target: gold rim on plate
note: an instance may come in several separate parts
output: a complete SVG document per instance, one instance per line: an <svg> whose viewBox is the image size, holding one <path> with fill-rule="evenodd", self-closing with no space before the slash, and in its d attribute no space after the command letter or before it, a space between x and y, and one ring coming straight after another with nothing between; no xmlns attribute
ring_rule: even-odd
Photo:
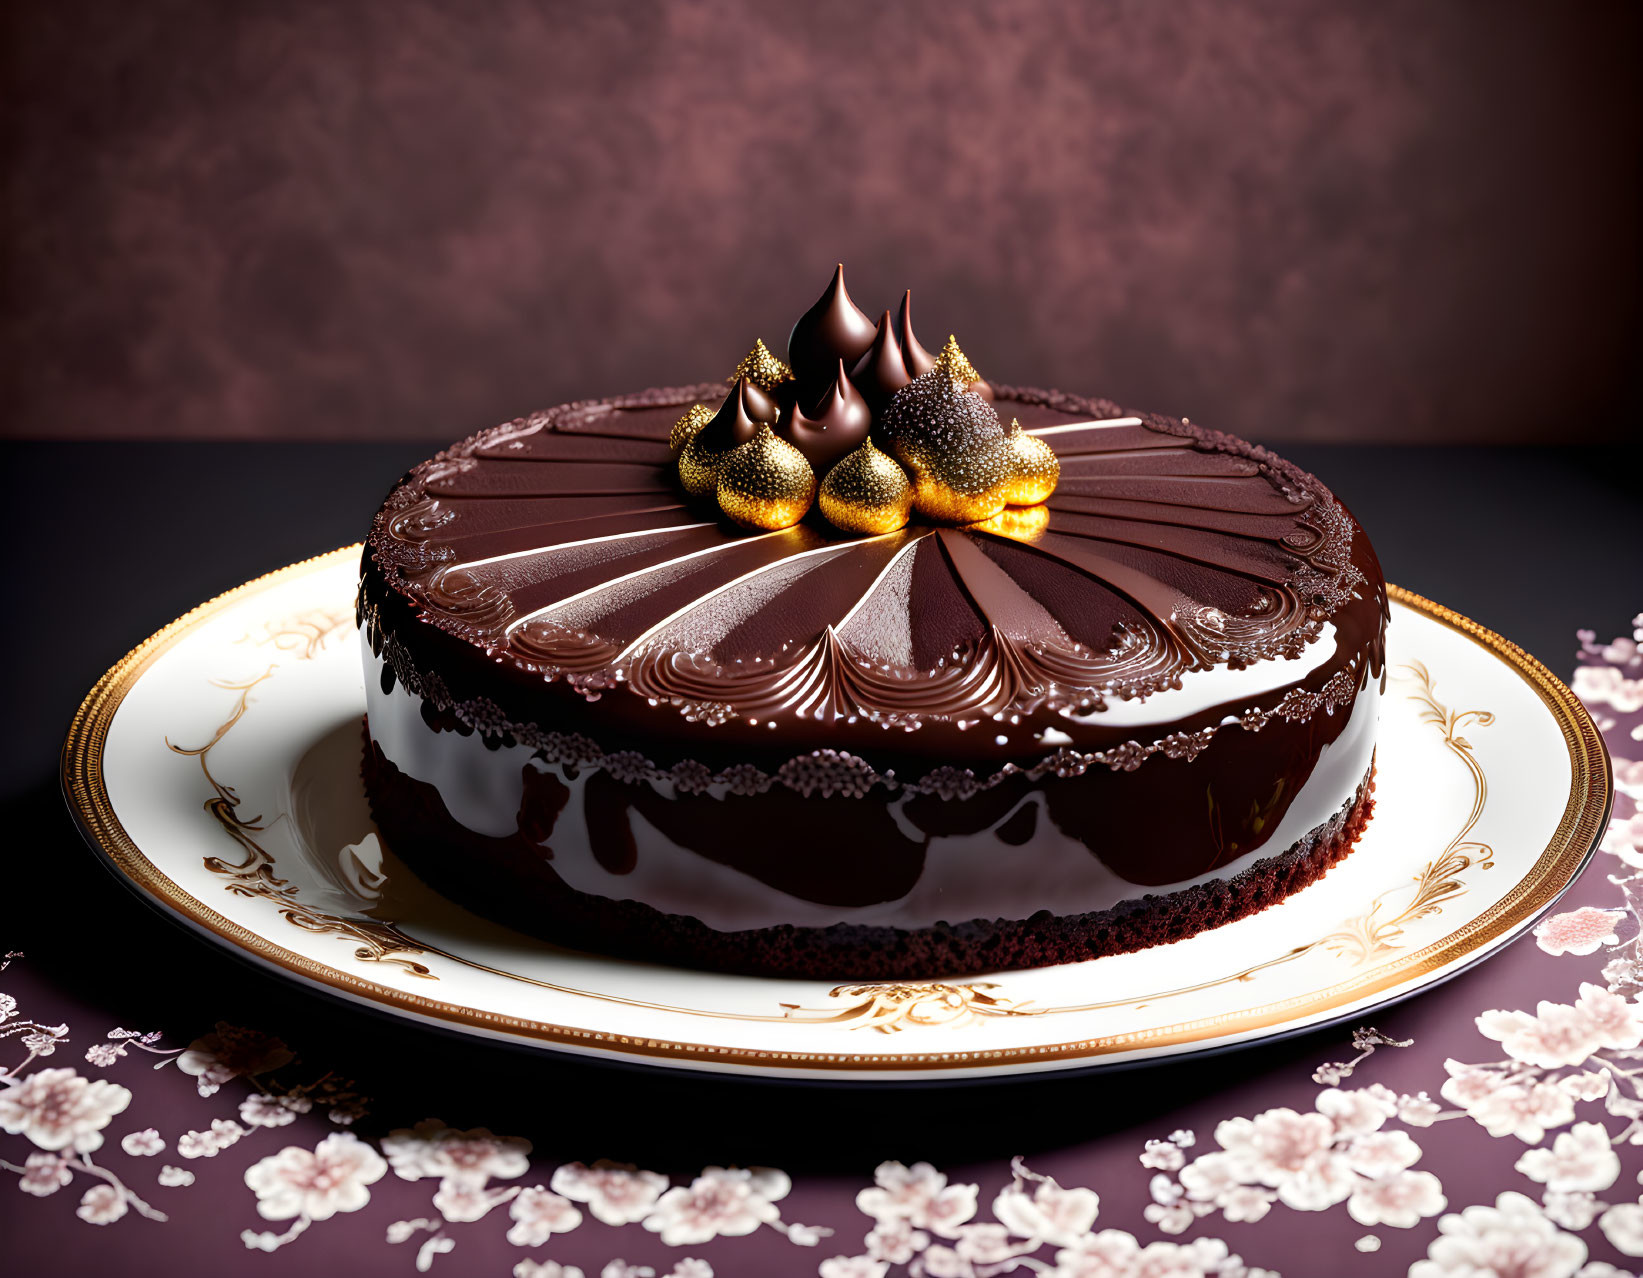
<svg viewBox="0 0 1643 1278"><path fill-rule="evenodd" d="M1569 798L1553 837L1528 872L1503 899L1439 941L1328 989L1247 1009L1236 1017L1214 1016L1125 1033L1043 1045L935 1053L813 1052L731 1047L565 1026L465 1007L369 981L284 948L220 915L181 887L151 862L130 838L109 801L103 774L103 752L110 725L126 695L153 662L200 626L251 595L304 575L325 571L362 552L356 544L282 568L241 585L195 608L141 643L104 674L77 709L61 753L61 782L71 808L86 837L117 871L158 904L225 942L269 964L348 997L489 1034L511 1035L578 1051L715 1064L833 1072L962 1070L1007 1063L1090 1060L1140 1047L1177 1045L1278 1026L1352 1003L1446 966L1538 916L1572 883L1600 839L1612 801L1612 768L1598 729L1578 699L1542 663L1509 641L1440 604L1396 586L1388 586L1391 599L1456 631L1500 660L1532 686L1561 729L1572 772Z"/></svg>

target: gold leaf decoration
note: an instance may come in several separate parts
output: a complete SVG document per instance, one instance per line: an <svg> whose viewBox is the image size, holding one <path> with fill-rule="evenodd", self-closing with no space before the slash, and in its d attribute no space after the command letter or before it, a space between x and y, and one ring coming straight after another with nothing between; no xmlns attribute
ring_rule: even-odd
<svg viewBox="0 0 1643 1278"><path fill-rule="evenodd" d="M1034 506L1046 501L1054 491L1059 479L1060 463L1054 451L1040 438L1022 431L1018 421L1013 417L1004 439L1012 459L1014 474L1005 490L1005 498L1011 506Z"/></svg>
<svg viewBox="0 0 1643 1278"><path fill-rule="evenodd" d="M961 350L954 334L950 334L936 359L933 368L949 377L962 388L966 388L972 384L982 380L978 372Z"/></svg>
<svg viewBox="0 0 1643 1278"><path fill-rule="evenodd" d="M718 461L716 490L719 507L727 517L744 526L770 531L786 528L799 521L808 510L818 490L813 470L800 451L775 435L768 426L762 426L753 439L729 451ZM681 478L685 473L685 459L680 460Z"/></svg>
<svg viewBox="0 0 1643 1278"><path fill-rule="evenodd" d="M773 530L794 525L819 496L823 513L840 531L877 536L904 526L913 512L930 522L965 526L986 523L1011 506L1029 507L1044 502L1058 483L1060 466L1051 446L1012 423L1006 432L993 405L995 394L950 334L928 370L878 403L868 421L874 437L858 448L859 430L837 449L815 449L794 436L789 424L808 420L791 400L795 373L759 339L727 379L734 388L718 410L693 404L669 432L681 485L692 498L714 497L729 518L752 529ZM1011 535L1034 538L1043 532L1043 518L1011 521ZM856 394L841 363L834 396ZM725 468L734 454L740 457L727 480Z"/></svg>
<svg viewBox="0 0 1643 1278"><path fill-rule="evenodd" d="M682 486L691 497L705 498L714 496L717 490L717 465L727 454L723 452L713 453L703 448L698 439L692 439L681 452L678 463L678 472Z"/></svg>
<svg viewBox="0 0 1643 1278"><path fill-rule="evenodd" d="M979 441L960 451L935 455L914 472L914 506L922 516L936 523L966 524L989 520L1007 507L1006 489L1015 476L1012 457L1006 441L1001 440Z"/></svg>
<svg viewBox="0 0 1643 1278"><path fill-rule="evenodd" d="M762 339L757 339L751 351L738 364L726 381L733 385L740 379L744 377L767 393L774 394L780 385L794 379L793 371L768 349Z"/></svg>
<svg viewBox="0 0 1643 1278"><path fill-rule="evenodd" d="M675 456L679 455L686 447L714 417L716 411L704 404L697 403L692 405L670 430L669 445Z"/></svg>
<svg viewBox="0 0 1643 1278"><path fill-rule="evenodd" d="M1049 510L1043 505L1011 506L989 519L973 525L977 529L1014 540L1030 543L1037 540L1049 526Z"/></svg>
<svg viewBox="0 0 1643 1278"><path fill-rule="evenodd" d="M904 471L892 458L876 447L869 438L835 464L828 472L820 487L819 504L823 515L840 530L866 535L884 534L903 527L909 519L913 500L913 489Z"/></svg>

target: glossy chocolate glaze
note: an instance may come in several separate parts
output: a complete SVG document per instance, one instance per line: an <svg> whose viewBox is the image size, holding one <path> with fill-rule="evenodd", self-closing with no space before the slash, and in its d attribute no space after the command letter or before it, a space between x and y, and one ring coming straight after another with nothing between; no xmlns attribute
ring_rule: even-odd
<svg viewBox="0 0 1643 1278"><path fill-rule="evenodd" d="M1326 824L1361 786L1372 762L1378 690L1372 686L1350 708L1212 738L1195 757L1155 758L1132 770L1097 767L1074 776L1016 774L967 794L874 783L830 794L785 783L741 784L734 770L718 779L688 771L649 777L635 751L570 762L532 744L477 731L399 683L385 662L373 660L367 700L370 738L399 773L440 796L439 820L486 839L512 840L512 854L529 856L583 895L637 900L665 914L691 916L720 931L844 924L918 930L945 922L1099 912L1152 891L1236 873ZM381 818L391 845L398 827L391 811Z"/></svg>
<svg viewBox="0 0 1643 1278"><path fill-rule="evenodd" d="M798 402L784 409L775 427L775 434L795 446L818 475L824 475L833 464L860 445L868 436L872 420L872 410L851 379L841 358L838 363L833 382L812 413L807 414Z"/></svg>
<svg viewBox="0 0 1643 1278"><path fill-rule="evenodd" d="M1002 906L989 899L980 918L913 928L863 920L718 928L700 918L702 901L716 904L722 886L745 895L746 877L717 865L693 866L685 885L696 906L670 914L651 901L667 901L668 893L644 890L603 894L570 886L581 877L543 850L544 828L528 821L511 833L483 835L451 817L441 789L408 776L387 758L379 743L367 738L363 771L378 823L403 861L437 890L500 922L564 945L671 963L764 975L863 980L919 979L1084 960L1170 942L1254 913L1317 879L1350 851L1373 809L1371 776L1334 815L1283 849L1238 869L1168 891L1129 897L1106 909L1068 913L1069 903L1024 917L997 917ZM1010 882L1033 871L994 860L971 875L971 884ZM540 808L550 813L570 802L569 792L553 777L542 778ZM651 851L635 847L630 858L613 861L613 874L633 873ZM852 884L851 866L837 865L836 888ZM770 901L792 903L799 899L769 888ZM872 904L835 910L860 915L871 913Z"/></svg>
<svg viewBox="0 0 1643 1278"><path fill-rule="evenodd" d="M795 324L788 337L788 362L794 374L799 404L812 403L824 393L832 382L836 363L842 360L846 369L852 369L873 344L876 329L869 317L856 306L845 287L843 267L840 263L822 296Z"/></svg>
<svg viewBox="0 0 1643 1278"><path fill-rule="evenodd" d="M1379 674L1386 601L1380 570L1362 530L1318 481L1256 447L1167 419L1124 414L1113 405L1006 388L1000 403L1060 453L1063 479L1048 503L962 530L919 525L865 540L841 535L816 514L780 533L749 534L686 500L671 478L666 433L681 410L708 386L551 410L478 435L413 470L377 515L365 556L362 599L369 619L383 613L401 661L441 675L452 702L491 699L510 721L637 743L653 756L759 758L827 747L868 757L902 773L934 759L995 768L1067 749L1098 752L1138 737L1133 725L1115 729L1106 708L1174 688L1188 675L1253 666L1272 669L1269 709L1295 681L1284 668L1332 627L1336 655L1311 677L1316 688L1342 672L1357 686ZM1157 736L1185 727L1163 714Z"/></svg>
<svg viewBox="0 0 1643 1278"><path fill-rule="evenodd" d="M719 932L867 927L908 933L975 920L1100 913L1159 890L1223 881L1308 839L1352 805L1370 767L1388 605L1380 570L1364 533L1317 479L1247 443L1185 424L1055 393L995 387L1001 413L1049 441L1061 457L1062 481L1047 505L960 530L914 525L884 537L845 538L816 516L780 533L750 535L687 501L671 479L667 432L687 404L724 394L720 384L566 406L481 433L412 470L377 514L364 556L360 602L366 636L372 747L406 784L430 787L454 829L505 842L522 891L545 874L573 897L621 900Z"/></svg>
<svg viewBox="0 0 1643 1278"><path fill-rule="evenodd" d="M881 414L895 392L914 380L908 369L908 362L902 349L890 313L886 311L880 320L873 345L857 363L852 373L852 378L875 416Z"/></svg>

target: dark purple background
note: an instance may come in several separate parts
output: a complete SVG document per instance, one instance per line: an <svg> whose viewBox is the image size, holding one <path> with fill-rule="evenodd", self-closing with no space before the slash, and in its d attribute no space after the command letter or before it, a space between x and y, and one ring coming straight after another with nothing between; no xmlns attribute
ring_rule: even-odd
<svg viewBox="0 0 1643 1278"><path fill-rule="evenodd" d="M1640 9L1630 3L1105 3L764 6L745 0L690 5L107 3L22 2L5 14L3 432L14 437L449 437L561 399L724 374L757 334L777 345L841 258L862 306L879 309L910 284L927 346L954 329L984 375L1098 393L1267 439L1566 440L1621 437L1636 405Z"/></svg>

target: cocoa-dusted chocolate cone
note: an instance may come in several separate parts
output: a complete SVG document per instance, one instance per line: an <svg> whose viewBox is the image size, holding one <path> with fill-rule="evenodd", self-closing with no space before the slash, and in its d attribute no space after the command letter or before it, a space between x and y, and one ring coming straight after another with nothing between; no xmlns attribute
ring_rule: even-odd
<svg viewBox="0 0 1643 1278"><path fill-rule="evenodd" d="M788 339L788 361L798 382L795 403L812 403L825 393L832 378L836 361L843 360L847 367L853 367L873 344L876 329L869 317L854 304L844 284L843 267L839 264L828 287L821 297L795 324Z"/></svg>
<svg viewBox="0 0 1643 1278"><path fill-rule="evenodd" d="M776 435L798 449L818 475L823 475L834 462L856 448L867 438L872 420L872 411L847 374L843 360L835 360L834 382L811 417L795 406L784 411L775 429Z"/></svg>
<svg viewBox="0 0 1643 1278"><path fill-rule="evenodd" d="M910 315L911 290L907 289L904 294L896 321L896 338L901 350L909 381L917 378L934 366L936 359L918 341L913 332Z"/></svg>
<svg viewBox="0 0 1643 1278"><path fill-rule="evenodd" d="M902 349L896 335L889 311L884 311L873 345L854 367L851 378L875 415L882 412L895 392L912 380L907 371Z"/></svg>

